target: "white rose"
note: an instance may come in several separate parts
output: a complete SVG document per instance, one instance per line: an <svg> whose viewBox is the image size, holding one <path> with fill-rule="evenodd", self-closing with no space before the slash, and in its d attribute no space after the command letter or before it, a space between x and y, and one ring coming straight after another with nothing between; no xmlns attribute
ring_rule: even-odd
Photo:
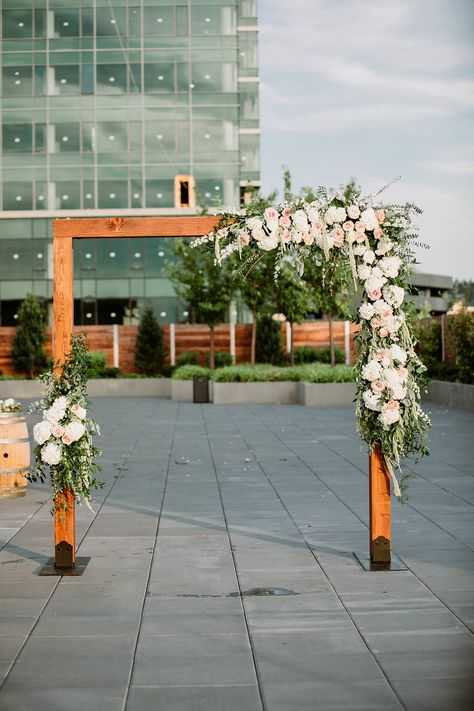
<svg viewBox="0 0 474 711"><path fill-rule="evenodd" d="M371 231L378 228L379 224L374 210L372 208L368 208L361 213L360 219L365 225L367 230Z"/></svg>
<svg viewBox="0 0 474 711"><path fill-rule="evenodd" d="M390 349L394 360L398 362L403 365L406 363L407 357L407 351L401 347L397 344L393 344Z"/></svg>
<svg viewBox="0 0 474 711"><path fill-rule="evenodd" d="M337 221L337 208L333 206L332 206L330 207L329 207L324 216L324 221L325 219L326 224L331 225L335 222Z"/></svg>
<svg viewBox="0 0 474 711"><path fill-rule="evenodd" d="M377 314L381 315L385 312L389 311L392 312L391 306L386 302L382 299L381 299L374 301L374 307Z"/></svg>
<svg viewBox="0 0 474 711"><path fill-rule="evenodd" d="M258 229L262 229L263 227L263 221L259 218L255 217L251 217L253 218L249 218L246 222L246 225L249 230Z"/></svg>
<svg viewBox="0 0 474 711"><path fill-rule="evenodd" d="M312 224L317 223L320 219L320 215L318 209L314 207L309 207L307 211L308 218Z"/></svg>
<svg viewBox="0 0 474 711"><path fill-rule="evenodd" d="M371 271L372 276L376 278L380 278L384 276L381 270L378 266L374 266L373 268L372 266L372 273Z"/></svg>
<svg viewBox="0 0 474 711"><path fill-rule="evenodd" d="M396 285L391 285L384 287L383 292L384 299L390 304L397 309L403 302L404 298L404 289Z"/></svg>
<svg viewBox="0 0 474 711"><path fill-rule="evenodd" d="M354 220L358 218L360 215L360 210L358 206L356 205L351 205L350 207L349 205L347 212L349 217Z"/></svg>
<svg viewBox="0 0 474 711"><path fill-rule="evenodd" d="M305 231L309 229L308 221L306 213L302 209L298 209L292 216L293 222L300 230Z"/></svg>
<svg viewBox="0 0 474 711"><path fill-rule="evenodd" d="M60 463L61 457L61 447L57 444L53 442L49 442L42 450L41 453L41 457L42 461L49 465L56 465Z"/></svg>
<svg viewBox="0 0 474 711"><path fill-rule="evenodd" d="M401 259L396 256L389 256L381 259L378 264L385 276L392 278L394 278L398 275L401 264Z"/></svg>
<svg viewBox="0 0 474 711"><path fill-rule="evenodd" d="M371 250L366 250L363 255L364 262L371 264L373 263L376 257L375 258L375 253Z"/></svg>
<svg viewBox="0 0 474 711"><path fill-rule="evenodd" d="M85 417L87 413L86 409L78 404L73 404L70 409L71 409L72 414L74 414L78 419L83 420Z"/></svg>
<svg viewBox="0 0 474 711"><path fill-rule="evenodd" d="M407 393L407 389L404 385L400 384L399 384L392 386L392 395L393 399L398 400L402 400L406 397Z"/></svg>
<svg viewBox="0 0 474 711"><path fill-rule="evenodd" d="M365 405L368 409L376 411L380 411L381 407L380 394L374 392L370 390L366 390L362 395Z"/></svg>
<svg viewBox="0 0 474 711"><path fill-rule="evenodd" d="M386 278L384 277L377 278L372 276L365 282L365 289L367 293L369 293L374 290L381 289L386 282Z"/></svg>
<svg viewBox="0 0 474 711"><path fill-rule="evenodd" d="M400 414L399 410L390 410L380 413L379 419L386 430L388 427L396 422L400 420Z"/></svg>
<svg viewBox="0 0 474 711"><path fill-rule="evenodd" d="M369 303L365 303L360 306L359 311L360 316L364 319L369 320L372 318L375 312L373 305Z"/></svg>
<svg viewBox="0 0 474 711"><path fill-rule="evenodd" d="M393 242L386 238L382 238L378 243L376 251L375 249L377 255L381 256L385 254L391 250L394 244Z"/></svg>
<svg viewBox="0 0 474 711"><path fill-rule="evenodd" d="M58 422L64 418L66 412L67 404L67 399L65 396L61 396L52 403L50 408L44 411L43 415L48 421L53 422Z"/></svg>
<svg viewBox="0 0 474 711"><path fill-rule="evenodd" d="M382 370L381 366L379 362L375 360L370 360L362 369L362 377L367 380L372 381L379 379L381 374Z"/></svg>
<svg viewBox="0 0 474 711"><path fill-rule="evenodd" d="M367 264L360 264L357 269L358 275L363 281L367 280L371 275L372 271L371 267Z"/></svg>
<svg viewBox="0 0 474 711"><path fill-rule="evenodd" d="M80 439L83 435L85 431L85 427L81 422L77 421L73 421L65 426L64 430L67 435L73 440L71 441L76 441Z"/></svg>
<svg viewBox="0 0 474 711"><path fill-rule="evenodd" d="M401 326L403 321L401 317L399 316L390 316L386 321L385 325L390 334L394 334L395 333L399 330Z"/></svg>
<svg viewBox="0 0 474 711"><path fill-rule="evenodd" d="M34 425L33 429L33 433L34 439L40 446L50 438L52 429L51 425L48 421L44 420Z"/></svg>
<svg viewBox="0 0 474 711"><path fill-rule="evenodd" d="M275 249L278 245L278 241L277 232L275 231L266 236L265 232L262 237L259 239L258 244L259 248L265 251L269 251Z"/></svg>
<svg viewBox="0 0 474 711"><path fill-rule="evenodd" d="M393 387L397 387L403 383L396 369L392 367L388 367L384 368L380 379L387 385L391 388Z"/></svg>
<svg viewBox="0 0 474 711"><path fill-rule="evenodd" d="M346 211L343 207L337 207L335 213L336 219L335 221L339 223L343 223L346 219L347 216Z"/></svg>

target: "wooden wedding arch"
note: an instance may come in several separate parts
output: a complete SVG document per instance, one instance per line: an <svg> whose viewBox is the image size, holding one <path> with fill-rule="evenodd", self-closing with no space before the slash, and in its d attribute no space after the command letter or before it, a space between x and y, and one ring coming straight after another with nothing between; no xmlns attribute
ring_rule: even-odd
<svg viewBox="0 0 474 711"><path fill-rule="evenodd" d="M70 348L73 329L73 253L74 239L184 237L196 237L205 235L215 228L220 219L214 216L199 216L195 217L157 217L55 219L53 223L54 283L53 299L54 317L53 344L54 363L62 364ZM370 569L394 567L390 549L390 481L381 450L377 448L369 457L369 475L370 479L369 494L369 538L370 548L368 556L357 556L364 567ZM76 566L75 535L75 502L72 492L66 489L55 506L54 527L55 554L49 574L81 574L83 567Z"/></svg>

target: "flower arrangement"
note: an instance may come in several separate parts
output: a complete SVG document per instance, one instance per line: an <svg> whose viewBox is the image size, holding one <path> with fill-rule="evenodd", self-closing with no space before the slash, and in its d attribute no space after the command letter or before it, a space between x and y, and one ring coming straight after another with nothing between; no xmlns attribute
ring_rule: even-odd
<svg viewBox="0 0 474 711"><path fill-rule="evenodd" d="M42 420L33 426L33 434L36 445L34 449L34 467L29 476L30 481L44 481L46 477L46 470L48 466L55 499L62 500L62 493L66 488L72 492L77 503L83 502L90 507L91 489L104 486L94 476L101 469L93 460L102 453L93 443L93 436L100 433L100 427L95 421L87 417L87 401L86 388L88 377L88 351L84 336L73 336L71 349L59 375L53 371L44 373L37 378L45 385L45 397L30 407L30 412L42 412Z"/></svg>
<svg viewBox="0 0 474 711"><path fill-rule="evenodd" d="M12 398L8 398L4 400L0 400L0 412L3 413L17 412L21 411L22 407L20 402L16 401Z"/></svg>
<svg viewBox="0 0 474 711"><path fill-rule="evenodd" d="M246 258L243 264L250 269L263 252L275 251L275 278L284 262L291 264L303 278L305 264L310 260L320 268L324 280L337 266L344 265L352 272L355 286L363 286L363 300L356 319L360 326L358 338L359 357L355 370L358 391L356 408L357 428L371 451L380 443L392 480L395 494L401 497L401 490L392 466L400 467L401 457L427 455L426 440L430 422L420 405L420 390L426 369L415 353L411 303L404 300L415 260L410 243L414 235L413 216L421 211L414 205L384 205L373 196L364 197L342 193L330 193L322 187L310 204L302 199L262 210L257 200L244 209L223 211L218 229L193 241L192 247L214 248L217 265L235 254Z"/></svg>

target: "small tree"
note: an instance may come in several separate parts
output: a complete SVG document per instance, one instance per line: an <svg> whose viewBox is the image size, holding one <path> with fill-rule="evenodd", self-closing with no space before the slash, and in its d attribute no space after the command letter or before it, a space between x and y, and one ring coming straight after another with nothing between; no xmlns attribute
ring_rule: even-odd
<svg viewBox="0 0 474 711"><path fill-rule="evenodd" d="M135 348L135 364L140 373L147 375L152 375L162 371L165 357L163 331L156 318L152 307L149 304L145 309L138 330Z"/></svg>
<svg viewBox="0 0 474 711"><path fill-rule="evenodd" d="M290 363L294 367L294 331L293 327L295 323L301 323L305 318L308 312L314 310L314 300L312 288L308 283L298 278L293 268L288 265L283 268L280 272L278 280L275 285L275 301L276 309L279 313L283 313L290 325Z"/></svg>
<svg viewBox="0 0 474 711"><path fill-rule="evenodd" d="M207 324L210 329L210 352L209 363L212 370L215 366L215 327L225 319L227 313L236 289L236 283L232 276L231 265L227 263L220 267L214 264L214 254L191 248L186 240L178 240L175 246L174 254L178 257L178 261L170 265L170 278L174 282L176 293L183 298L190 307L195 322Z"/></svg>
<svg viewBox="0 0 474 711"><path fill-rule="evenodd" d="M257 319L255 354L256 361L260 363L271 363L277 365L281 364L284 360L283 341L280 322L272 320L272 316L265 315Z"/></svg>
<svg viewBox="0 0 474 711"><path fill-rule="evenodd" d="M256 363L257 337L257 331L263 318L270 318L275 309L274 256L270 254L261 257L256 263L251 266L246 274L242 274L239 280L239 288L243 300L252 315L251 361L252 366Z"/></svg>
<svg viewBox="0 0 474 711"><path fill-rule="evenodd" d="M44 344L46 340L46 329L44 309L34 294L29 294L19 307L16 331L13 342L12 355L13 364L17 371L26 371L31 377L46 366L46 356L44 350Z"/></svg>

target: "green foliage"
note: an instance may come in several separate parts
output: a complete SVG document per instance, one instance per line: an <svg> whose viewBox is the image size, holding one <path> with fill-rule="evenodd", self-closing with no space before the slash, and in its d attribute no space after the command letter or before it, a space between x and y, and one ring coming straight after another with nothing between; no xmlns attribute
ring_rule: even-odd
<svg viewBox="0 0 474 711"><path fill-rule="evenodd" d="M470 280L455 280L453 284L453 289L451 293L451 302L453 303L458 301L462 301L465 306L474 306L474 281Z"/></svg>
<svg viewBox="0 0 474 711"><path fill-rule="evenodd" d="M256 342L256 363L267 363L280 364L284 361L283 340L281 332L281 323L272 320L271 316L263 316L257 319Z"/></svg>
<svg viewBox="0 0 474 711"><path fill-rule="evenodd" d="M182 366L190 364L193 365L199 365L199 353L195 351L185 351L177 356L176 361L177 366Z"/></svg>
<svg viewBox="0 0 474 711"><path fill-rule="evenodd" d="M415 350L417 354L427 368L429 377L433 377L433 373L441 361L442 355L441 328L440 322L434 319L429 318L415 321L413 325L416 341Z"/></svg>
<svg viewBox="0 0 474 711"><path fill-rule="evenodd" d="M188 364L189 365L184 365L175 369L172 374L171 378L178 380L192 380L194 376L204 376L209 375L209 369L198 365Z"/></svg>
<svg viewBox="0 0 474 711"><path fill-rule="evenodd" d="M294 356L295 364L297 365L316 362L325 363L330 363L330 348L315 348L308 346L295 348ZM335 362L341 364L345 363L345 354L343 350L337 347L335 349Z"/></svg>
<svg viewBox="0 0 474 711"><path fill-rule="evenodd" d="M135 348L135 365L140 373L149 376L162 371L165 359L164 339L163 332L156 318L152 306L147 306L144 311L138 330Z"/></svg>
<svg viewBox="0 0 474 711"><path fill-rule="evenodd" d="M44 344L46 340L46 328L44 310L35 295L29 293L19 308L15 337L13 341L12 357L13 365L17 371L26 371L31 377L47 364L44 349Z"/></svg>
<svg viewBox="0 0 474 711"><path fill-rule="evenodd" d="M319 364L289 367L279 367L269 364L261 364L254 366L243 364L216 369L212 375L212 379L216 382L273 382L292 381L315 382L349 382L354 381L354 375L352 370L349 366L339 365L333 368L326 364Z"/></svg>
<svg viewBox="0 0 474 711"><path fill-rule="evenodd" d="M88 366L88 371L87 378L92 379L100 378L104 377L104 371L106 367L106 355L102 352L98 351L96 352L87 352L86 357L87 362Z"/></svg>
<svg viewBox="0 0 474 711"><path fill-rule="evenodd" d="M459 370L459 381L470 384L474 383L474 314L467 311L462 311L449 318L449 334L451 335L455 353L456 363Z"/></svg>
<svg viewBox="0 0 474 711"><path fill-rule="evenodd" d="M232 355L228 352L221 351L217 351L215 354L215 367L217 368L229 366L233 364L233 360ZM209 352L206 356L206 365L209 367L210 355Z"/></svg>
<svg viewBox="0 0 474 711"><path fill-rule="evenodd" d="M62 367L62 371L59 375L51 370L43 373L37 378L45 386L45 398L30 405L29 412L43 412L43 422L37 424L46 427L52 423L65 433L71 425L82 429L82 434L66 441L63 433L51 431L41 444L37 444L34 449L34 465L27 477L32 481L45 481L48 466L55 499L55 509L52 513L66 507L66 503L58 504L62 499L64 489L68 489L73 493L77 503L85 502L89 507L92 488L103 488L103 483L98 481L95 475L102 470L95 460L102 452L93 444L93 436L100 433L100 427L94 420L86 417L88 404L87 391L87 383L89 371L89 357L85 334L72 337L70 351L63 364L55 364ZM47 464L48 459L44 457L46 449L53 447L60 455L58 463Z"/></svg>

